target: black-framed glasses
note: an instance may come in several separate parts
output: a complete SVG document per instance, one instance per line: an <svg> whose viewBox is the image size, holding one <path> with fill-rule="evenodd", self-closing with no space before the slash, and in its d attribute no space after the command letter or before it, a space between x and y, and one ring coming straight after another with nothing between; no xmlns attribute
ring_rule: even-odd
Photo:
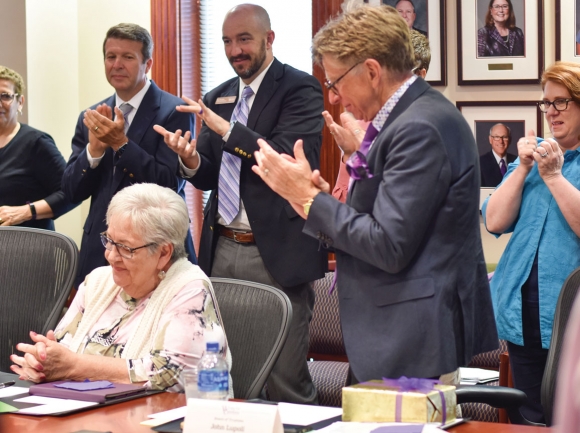
<svg viewBox="0 0 580 433"><path fill-rule="evenodd" d="M19 94L17 93L12 94L8 93L0 93L0 101L7 104L11 104L15 97L19 96Z"/></svg>
<svg viewBox="0 0 580 433"><path fill-rule="evenodd" d="M507 140L509 140L510 137L508 136L492 136L494 135L490 136L494 141Z"/></svg>
<svg viewBox="0 0 580 433"><path fill-rule="evenodd" d="M545 100L538 102L538 106L541 111L545 113L549 110L550 106L552 106L558 111L563 111L567 109L569 102L574 102L573 98L558 98L553 101L549 101Z"/></svg>
<svg viewBox="0 0 580 433"><path fill-rule="evenodd" d="M132 259L135 251L150 246L155 245L155 243L151 243L138 247L132 248L122 244L115 242L106 236L106 231L100 234L101 241L103 245L107 250L112 251L113 246L115 246L119 255L123 257L123 258Z"/></svg>
<svg viewBox="0 0 580 433"><path fill-rule="evenodd" d="M337 95L339 95L338 91L335 86L337 85L339 81L343 79L347 74L357 66L362 63L362 60L351 67L343 74L333 82L330 82L327 78L324 83L324 84L326 88L330 91L331 91Z"/></svg>
<svg viewBox="0 0 580 433"><path fill-rule="evenodd" d="M493 5L492 8L496 10L505 9L509 9L509 5L507 4L503 4L505 5Z"/></svg>

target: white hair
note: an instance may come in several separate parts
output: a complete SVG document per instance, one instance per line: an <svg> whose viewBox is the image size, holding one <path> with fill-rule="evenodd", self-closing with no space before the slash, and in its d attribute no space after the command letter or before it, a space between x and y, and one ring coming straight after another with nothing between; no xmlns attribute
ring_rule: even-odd
<svg viewBox="0 0 580 433"><path fill-rule="evenodd" d="M152 243L150 251L155 251L159 245L172 244L174 249L171 259L172 262L187 255L185 250L184 243L189 226L189 217L186 205L183 199L171 189L150 183L139 183L123 189L116 194L112 199L107 210L106 221L108 226L113 216L128 219L135 233L139 234L147 244Z"/></svg>

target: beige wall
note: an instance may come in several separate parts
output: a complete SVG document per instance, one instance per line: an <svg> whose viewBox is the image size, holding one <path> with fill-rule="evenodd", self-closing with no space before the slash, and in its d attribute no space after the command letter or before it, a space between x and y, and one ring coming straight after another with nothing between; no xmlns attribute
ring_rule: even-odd
<svg viewBox="0 0 580 433"><path fill-rule="evenodd" d="M27 82L26 44L26 27L24 24L26 19L25 10L25 3L22 1L6 0L0 0L0 10L3 18L0 27L0 57L0 65L8 67L19 72L22 76L25 82ZM28 112L26 104L23 109L23 115L20 119L26 123L28 118ZM26 97L28 93L28 88L24 92Z"/></svg>
<svg viewBox="0 0 580 433"><path fill-rule="evenodd" d="M0 8L3 16L10 16L11 20L4 20L0 30L3 41L14 41L0 47L0 64L7 62L26 76L29 90L28 109L30 124L51 134L66 159L70 154L70 143L78 115L80 111L111 94L111 88L105 80L102 64L101 44L106 31L110 26L123 21L134 22L150 29L150 0L101 0L97 1L75 0L26 0L26 9L23 1L0 0ZM447 86L437 88L452 101L466 101L537 100L542 96L539 85L511 86L457 86L457 54L456 1L447 0ZM80 243L83 222L88 211L88 202L56 222L57 230L66 233ZM550 65L554 60L554 43L555 0L546 0L544 4L545 44L545 64ZM506 236L496 239L482 230L485 254L487 262L497 262L507 240ZM309 31L310 24L304 26L303 31Z"/></svg>

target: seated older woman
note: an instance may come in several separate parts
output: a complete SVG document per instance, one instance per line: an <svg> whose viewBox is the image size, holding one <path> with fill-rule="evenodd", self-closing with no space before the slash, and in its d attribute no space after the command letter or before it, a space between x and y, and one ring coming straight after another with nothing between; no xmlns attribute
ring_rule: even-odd
<svg viewBox="0 0 580 433"><path fill-rule="evenodd" d="M184 244L189 222L188 213L183 199L170 189L151 184L136 184L121 191L113 197L106 215L108 229L101 236L109 266L98 268L89 274L81 285L69 309L54 332L50 331L44 336L30 332L34 345L19 343L17 350L24 352L23 356L12 355L11 360L16 364L10 368L22 378L36 382L62 380L108 380L119 383L142 383L151 388L178 391L183 390L178 378L182 370L197 363L204 351L208 340L219 341L223 356L227 356L229 366L231 361L210 281L200 268L187 261Z"/></svg>

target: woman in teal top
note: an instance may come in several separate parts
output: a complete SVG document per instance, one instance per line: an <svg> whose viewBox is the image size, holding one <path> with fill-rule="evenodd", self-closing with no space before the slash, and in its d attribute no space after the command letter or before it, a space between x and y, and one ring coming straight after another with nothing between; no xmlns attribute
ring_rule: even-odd
<svg viewBox="0 0 580 433"><path fill-rule="evenodd" d="M499 337L507 340L515 387L526 392L531 403L522 409L522 415L533 422L544 422L540 396L541 384L552 331L552 326L557 299L563 283L569 274L580 264L580 65L574 63L558 62L545 71L542 77L543 99L539 104L554 138L543 141L538 145L533 131L518 141L518 159L510 165L503 180L494 193L484 204L482 211L487 231L497 235L514 231L490 283Z"/></svg>

